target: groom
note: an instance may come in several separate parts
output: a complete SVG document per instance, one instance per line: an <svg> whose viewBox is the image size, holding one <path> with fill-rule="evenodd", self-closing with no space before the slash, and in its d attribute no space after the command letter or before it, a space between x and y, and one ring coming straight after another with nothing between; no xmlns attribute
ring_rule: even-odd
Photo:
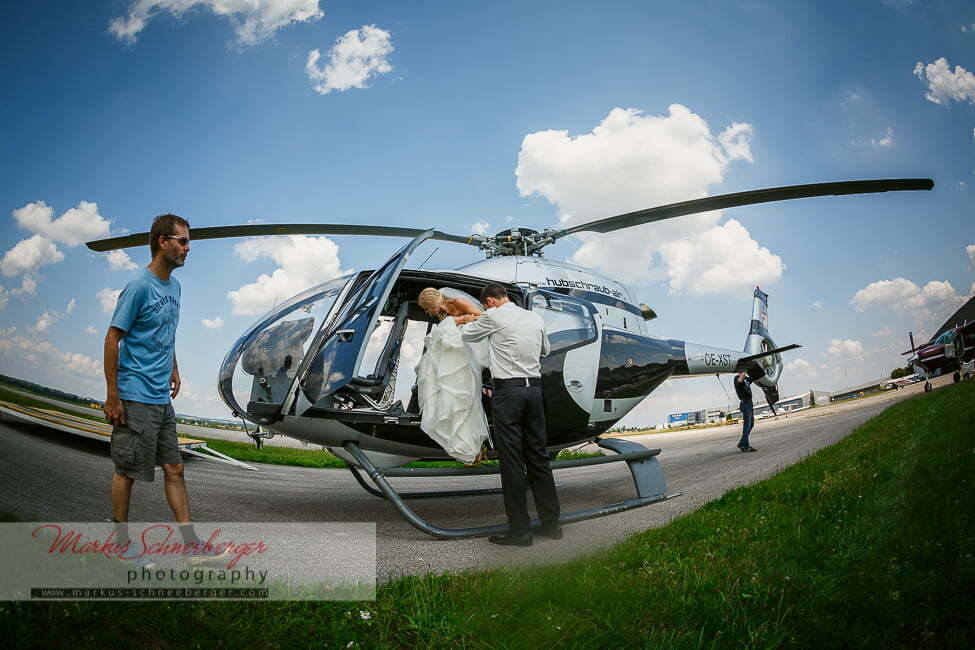
<svg viewBox="0 0 975 650"><path fill-rule="evenodd" d="M490 363L494 386L492 409L495 442L499 455L504 504L509 526L508 534L489 537L490 543L527 547L532 545L533 535L528 514L526 476L531 488L541 524L539 534L554 539L562 539L559 504L546 447L545 417L541 383L540 356L549 354L549 344L544 323L539 316L510 302L505 287L491 283L482 290L480 300L487 309L477 319L464 325L460 332L464 341L475 342L488 338L491 350Z"/></svg>

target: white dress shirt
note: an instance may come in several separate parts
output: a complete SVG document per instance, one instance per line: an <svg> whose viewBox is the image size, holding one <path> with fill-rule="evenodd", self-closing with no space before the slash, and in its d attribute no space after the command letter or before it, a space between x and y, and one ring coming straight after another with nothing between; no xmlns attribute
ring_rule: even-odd
<svg viewBox="0 0 975 650"><path fill-rule="evenodd" d="M476 342L488 337L490 346L490 367L492 376L498 379L540 377L540 356L547 356L550 349L544 321L536 313L523 309L510 301L498 307L486 309L477 320L466 324L461 329L462 340L469 342Z"/></svg>

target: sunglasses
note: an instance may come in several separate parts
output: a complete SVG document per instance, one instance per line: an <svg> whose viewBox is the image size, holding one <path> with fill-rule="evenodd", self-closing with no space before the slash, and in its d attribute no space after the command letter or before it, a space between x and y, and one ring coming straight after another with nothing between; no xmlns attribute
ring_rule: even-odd
<svg viewBox="0 0 975 650"><path fill-rule="evenodd" d="M183 236L167 235L166 237L169 239L174 239L182 246L186 246L190 243L190 238Z"/></svg>

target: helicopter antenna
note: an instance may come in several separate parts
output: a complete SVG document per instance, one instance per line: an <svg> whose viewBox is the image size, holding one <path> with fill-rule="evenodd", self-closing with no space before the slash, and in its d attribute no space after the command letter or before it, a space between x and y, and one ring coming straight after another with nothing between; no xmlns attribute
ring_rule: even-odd
<svg viewBox="0 0 975 650"><path fill-rule="evenodd" d="M422 270L423 267L433 256L435 254L439 251L439 245L419 266L417 270Z"/></svg>

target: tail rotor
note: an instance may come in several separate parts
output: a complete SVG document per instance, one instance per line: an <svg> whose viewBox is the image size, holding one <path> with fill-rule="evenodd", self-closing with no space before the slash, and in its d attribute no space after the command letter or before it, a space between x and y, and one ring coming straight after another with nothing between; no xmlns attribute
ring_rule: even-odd
<svg viewBox="0 0 975 650"><path fill-rule="evenodd" d="M749 333L746 339L744 350L748 355L765 353L778 348L768 331L768 295L756 287L754 294L752 318ZM774 408L774 404L779 401L779 394L777 384L782 374L783 366L781 355L777 353L757 358L751 367L746 371L752 382L760 387L765 394L769 405Z"/></svg>

